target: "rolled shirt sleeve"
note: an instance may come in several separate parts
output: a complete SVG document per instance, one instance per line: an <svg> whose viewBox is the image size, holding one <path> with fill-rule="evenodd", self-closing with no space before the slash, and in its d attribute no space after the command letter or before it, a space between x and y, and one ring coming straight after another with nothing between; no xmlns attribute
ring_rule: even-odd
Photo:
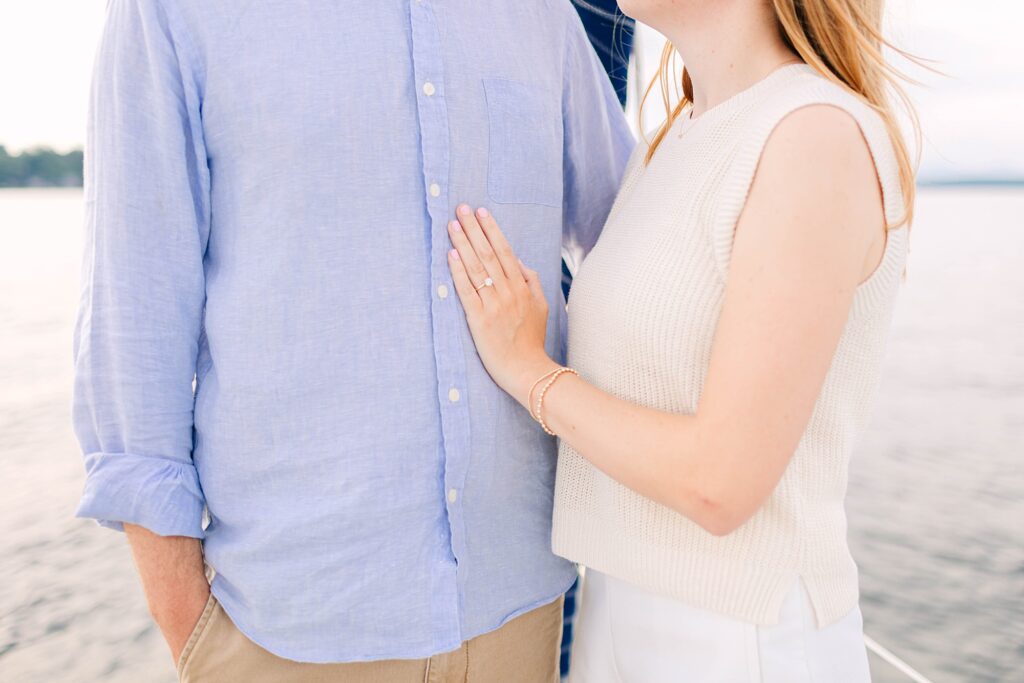
<svg viewBox="0 0 1024 683"><path fill-rule="evenodd" d="M617 194L624 170L635 143L617 96L576 12L572 8L569 22L563 92L564 168L564 257L572 273L596 242Z"/></svg>
<svg viewBox="0 0 1024 683"><path fill-rule="evenodd" d="M125 522L145 527L158 534L202 537L204 499L193 460L193 389L205 297L203 258L209 233L209 175L199 116L201 96L198 61L180 23L159 0L110 0L107 21L95 63L87 135L85 174L86 233L80 306L74 336L73 424L85 457L87 477L77 516L97 519L104 526L122 530Z"/></svg>

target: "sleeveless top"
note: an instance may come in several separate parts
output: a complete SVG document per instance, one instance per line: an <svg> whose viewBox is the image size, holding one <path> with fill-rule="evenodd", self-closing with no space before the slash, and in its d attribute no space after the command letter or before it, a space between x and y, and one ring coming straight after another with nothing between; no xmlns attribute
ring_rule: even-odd
<svg viewBox="0 0 1024 683"><path fill-rule="evenodd" d="M785 116L803 107L822 104L838 107L857 121L871 152L883 194L885 218L890 225L902 220L904 205L895 150L881 117L853 94L803 64L784 67L693 120L679 117L648 166L643 166L644 144L634 151L618 197L599 240L575 277L569 301L569 365L598 388L635 404L681 414L695 414L708 367L713 337L722 306L735 228L768 138ZM843 333L807 428L778 486L755 515L731 535L716 537L674 510L650 500L609 478L563 441L560 446L553 521L553 550L558 554L608 574L700 607L757 624L775 624L786 592L797 578L805 583L820 627L837 621L857 605L858 571L847 546L844 504L850 454L868 419L907 252L907 228L890 229L879 267L857 289Z"/></svg>

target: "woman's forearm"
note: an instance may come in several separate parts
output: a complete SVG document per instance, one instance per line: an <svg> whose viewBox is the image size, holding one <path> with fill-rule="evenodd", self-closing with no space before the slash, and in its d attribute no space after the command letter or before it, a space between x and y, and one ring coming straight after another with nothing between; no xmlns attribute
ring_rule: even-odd
<svg viewBox="0 0 1024 683"><path fill-rule="evenodd" d="M725 534L736 528L747 516L743 506L738 504L735 486L729 486L727 472L733 468L735 457L727 452L726 440L709 441L700 435L707 433L696 416L680 415L642 407L617 398L568 373L559 378L546 394L543 406L543 416L548 426L575 450L606 474L636 492L677 511L714 534Z"/></svg>

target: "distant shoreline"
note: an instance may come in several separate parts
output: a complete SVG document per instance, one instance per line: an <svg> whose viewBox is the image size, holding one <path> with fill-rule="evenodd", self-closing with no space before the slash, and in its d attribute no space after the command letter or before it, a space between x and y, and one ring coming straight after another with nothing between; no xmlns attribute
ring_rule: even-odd
<svg viewBox="0 0 1024 683"><path fill-rule="evenodd" d="M0 188L67 187L81 187L83 183L83 151L75 150L65 153L60 153L48 148L35 148L11 155L4 146L0 144Z"/></svg>
<svg viewBox="0 0 1024 683"><path fill-rule="evenodd" d="M918 188L922 190L936 189L991 190L997 190L1001 189L1012 190L1024 189L1024 180L1009 180L1005 181L991 180L984 181L922 181L917 184ZM83 190L82 184L52 184L0 185L0 195L7 191L42 190Z"/></svg>
<svg viewBox="0 0 1024 683"><path fill-rule="evenodd" d="M44 147L29 149L13 155L0 144L0 189L65 188L82 187L84 178L83 171L83 151L78 149L63 153ZM1024 177L932 177L917 180L920 188L1024 188Z"/></svg>
<svg viewBox="0 0 1024 683"><path fill-rule="evenodd" d="M917 183L919 188L952 188L956 187L971 188L1024 188L1024 179L944 179L940 180L924 180Z"/></svg>

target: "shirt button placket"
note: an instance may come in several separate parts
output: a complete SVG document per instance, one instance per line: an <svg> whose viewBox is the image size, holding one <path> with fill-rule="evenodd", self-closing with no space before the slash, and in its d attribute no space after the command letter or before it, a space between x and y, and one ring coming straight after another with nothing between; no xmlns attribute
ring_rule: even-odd
<svg viewBox="0 0 1024 683"><path fill-rule="evenodd" d="M456 644L462 640L461 593L458 564L465 551L465 530L460 505L455 505L451 499L453 490L456 501L460 502L469 441L468 412L457 388L466 386L463 350L460 335L462 322L460 309L450 302L452 291L447 255L451 246L447 231L449 195L452 191L449 170L450 141L445 96L445 77L442 45L436 20L431 9L432 0L411 0L412 42L416 96L420 127L423 190L431 223L432 320L443 445L441 504L450 506L452 513L448 515L449 537L452 566L439 567L432 577L432 617L445 632L444 642Z"/></svg>

